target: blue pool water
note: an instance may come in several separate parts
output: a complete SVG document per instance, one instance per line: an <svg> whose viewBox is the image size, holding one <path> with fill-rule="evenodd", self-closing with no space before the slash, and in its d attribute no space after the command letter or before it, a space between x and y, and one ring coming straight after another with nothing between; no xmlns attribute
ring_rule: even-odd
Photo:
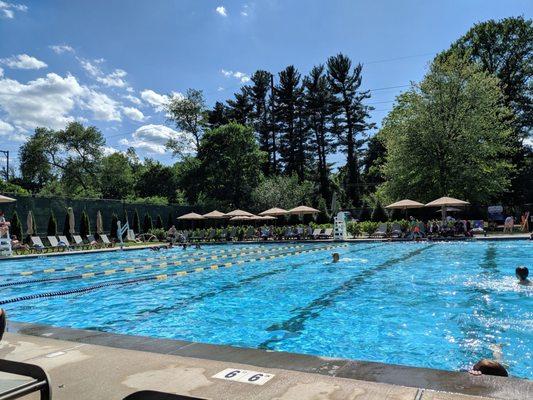
<svg viewBox="0 0 533 400"><path fill-rule="evenodd" d="M467 368L481 358L500 357L513 376L533 379L533 287L517 285L514 270L517 265L527 265L533 272L533 241L503 241L498 242L412 243L359 243L330 248L331 244L273 244L206 246L201 250L174 249L157 254L148 250L43 258L24 261L0 261L0 300L13 320L112 332L277 350L452 370ZM332 252L340 252L341 260L336 265L330 262ZM184 275L175 275L180 271L190 271Z"/></svg>

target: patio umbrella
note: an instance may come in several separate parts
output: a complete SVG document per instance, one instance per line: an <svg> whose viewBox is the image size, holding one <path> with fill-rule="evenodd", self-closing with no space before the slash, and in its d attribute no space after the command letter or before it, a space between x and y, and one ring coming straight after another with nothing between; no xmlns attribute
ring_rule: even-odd
<svg viewBox="0 0 533 400"><path fill-rule="evenodd" d="M14 202L17 200L6 196L0 195L0 203L7 203Z"/></svg>
<svg viewBox="0 0 533 400"><path fill-rule="evenodd" d="M295 207L288 211L289 214L298 215L303 215L316 214L320 212L320 211L311 207L305 206L301 206Z"/></svg>
<svg viewBox="0 0 533 400"><path fill-rule="evenodd" d="M260 216L280 216L288 214L288 211L281 208L274 207L264 211L258 214Z"/></svg>
<svg viewBox="0 0 533 400"><path fill-rule="evenodd" d="M207 218L202 215L192 212L191 213L185 214L177 218L179 220L193 220L191 221L198 220L204 220Z"/></svg>
<svg viewBox="0 0 533 400"><path fill-rule="evenodd" d="M103 234L103 221L102 216L100 211L97 211L96 220L96 233L99 235Z"/></svg>
<svg viewBox="0 0 533 400"><path fill-rule="evenodd" d="M33 225L34 225L33 220L33 215L31 211L28 211L26 223L27 223L27 234L28 236L32 236L34 234Z"/></svg>
<svg viewBox="0 0 533 400"><path fill-rule="evenodd" d="M444 223L446 219L446 207L459 207L464 206L470 204L469 202L449 197L442 197L431 202L426 204L425 207L441 207L442 221Z"/></svg>
<svg viewBox="0 0 533 400"><path fill-rule="evenodd" d="M69 207L68 209L69 221L69 232L71 235L75 233L75 220L74 213L72 207Z"/></svg>
<svg viewBox="0 0 533 400"><path fill-rule="evenodd" d="M226 219L227 218L230 218L238 216L242 216L249 217L254 215L250 213L249 212L238 209L237 209L225 214Z"/></svg>
<svg viewBox="0 0 533 400"><path fill-rule="evenodd" d="M216 210L215 210L211 212L203 215L203 217L210 219L220 219L225 217L225 214Z"/></svg>
<svg viewBox="0 0 533 400"><path fill-rule="evenodd" d="M384 208L391 209L401 209L403 210L415 208L419 208L424 207L424 204L408 199L403 199L405 200L398 201L387 206Z"/></svg>
<svg viewBox="0 0 533 400"><path fill-rule="evenodd" d="M264 216L260 216L260 219L263 220L276 220L278 219L274 216L270 215L266 215Z"/></svg>
<svg viewBox="0 0 533 400"><path fill-rule="evenodd" d="M446 212L456 212L461 211L460 209L452 207L447 207L446 210ZM441 212L441 210L437 210L436 213Z"/></svg>
<svg viewBox="0 0 533 400"><path fill-rule="evenodd" d="M244 216L235 216L230 218L229 221L234 222L243 221L247 221L254 220L251 217L242 215Z"/></svg>

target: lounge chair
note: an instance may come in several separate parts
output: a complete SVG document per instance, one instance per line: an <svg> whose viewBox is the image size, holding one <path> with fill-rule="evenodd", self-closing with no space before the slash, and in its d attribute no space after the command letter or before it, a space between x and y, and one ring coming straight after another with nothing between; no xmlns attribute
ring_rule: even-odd
<svg viewBox="0 0 533 400"><path fill-rule="evenodd" d="M227 239L227 229L222 229L222 231L221 231L219 236L218 236L217 240L222 241L228 240Z"/></svg>
<svg viewBox="0 0 533 400"><path fill-rule="evenodd" d="M253 227L249 227L246 231L244 236L244 240L253 240L255 237L255 229Z"/></svg>
<svg viewBox="0 0 533 400"><path fill-rule="evenodd" d="M149 390L144 390L146 391L141 391L133 393L124 398L123 400L204 400L206 399L196 397L192 397L174 394L153 391Z"/></svg>
<svg viewBox="0 0 533 400"><path fill-rule="evenodd" d="M232 229L228 231L227 240L229 241L233 241L236 235L236 229L234 226Z"/></svg>
<svg viewBox="0 0 533 400"><path fill-rule="evenodd" d="M57 250L65 250L66 246L64 246L60 245L56 236L47 236L47 239L50 244L50 247Z"/></svg>
<svg viewBox="0 0 533 400"><path fill-rule="evenodd" d="M324 238L328 239L333 237L333 228L326 228L323 234L321 234L321 237Z"/></svg>
<svg viewBox="0 0 533 400"><path fill-rule="evenodd" d="M87 249L92 247L94 246L89 243L85 243L81 237L80 235L73 235L73 239L75 243L76 246L83 248L87 248Z"/></svg>
<svg viewBox="0 0 533 400"><path fill-rule="evenodd" d="M266 240L268 240L271 236L271 232L269 228L268 227L264 227L262 228L261 229L261 239Z"/></svg>
<svg viewBox="0 0 533 400"><path fill-rule="evenodd" d="M472 224L472 232L475 233L485 233L484 225L484 221L482 220L474 220Z"/></svg>
<svg viewBox="0 0 533 400"><path fill-rule="evenodd" d="M373 234L370 235L370 237L385 237L387 234L387 224L385 223L381 223Z"/></svg>
<svg viewBox="0 0 533 400"><path fill-rule="evenodd" d="M50 380L45 371L40 367L36 365L13 361L0 359L0 372L13 375L2 379L2 384L0 388L0 399L16 399L27 395L31 393L40 392L40 400L48 400L52 399L52 394ZM20 379L20 376L22 376L30 379Z"/></svg>
<svg viewBox="0 0 533 400"><path fill-rule="evenodd" d="M36 236L31 236L30 239L32 243L32 249L38 252L47 251L48 249L43 243L40 237Z"/></svg>
<svg viewBox="0 0 533 400"><path fill-rule="evenodd" d="M106 234L100 234L99 237L101 241L105 246L106 247L113 247L114 245L114 243L110 241Z"/></svg>
<svg viewBox="0 0 533 400"><path fill-rule="evenodd" d="M397 223L393 223L391 229L391 237L396 238L401 238L403 234L401 226Z"/></svg>
<svg viewBox="0 0 533 400"><path fill-rule="evenodd" d="M205 241L211 241L215 238L216 232L216 230L215 229L211 229L207 235L205 239Z"/></svg>
<svg viewBox="0 0 533 400"><path fill-rule="evenodd" d="M322 229L319 228L315 228L317 229L314 229L311 235L312 238L315 239L319 239L321 237L322 233Z"/></svg>
<svg viewBox="0 0 533 400"><path fill-rule="evenodd" d="M59 242L64 244L67 247L71 249L75 249L81 247L77 245L71 245L66 236L60 236L62 235L58 236Z"/></svg>

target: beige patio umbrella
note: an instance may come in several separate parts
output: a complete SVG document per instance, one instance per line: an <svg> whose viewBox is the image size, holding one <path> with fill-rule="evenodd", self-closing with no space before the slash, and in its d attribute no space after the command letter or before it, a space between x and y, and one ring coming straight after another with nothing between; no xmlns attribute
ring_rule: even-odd
<svg viewBox="0 0 533 400"><path fill-rule="evenodd" d="M260 219L263 220L277 220L277 217L270 215L266 215L264 216L260 216Z"/></svg>
<svg viewBox="0 0 533 400"><path fill-rule="evenodd" d="M70 207L68 208L69 224L69 232L71 235L75 233L75 219L73 209L74 208Z"/></svg>
<svg viewBox="0 0 533 400"><path fill-rule="evenodd" d="M32 211L28 211L26 223L27 223L27 234L28 236L32 236L34 234L33 225L34 225L33 220L33 216Z"/></svg>
<svg viewBox="0 0 533 400"><path fill-rule="evenodd" d="M199 220L204 220L207 218L202 215L192 212L191 213L185 214L177 218L179 220L192 220L190 221Z"/></svg>
<svg viewBox="0 0 533 400"><path fill-rule="evenodd" d="M258 214L260 216L280 216L288 214L288 211L281 208L274 207L264 211Z"/></svg>
<svg viewBox="0 0 533 400"><path fill-rule="evenodd" d="M391 209L401 209L403 210L415 208L419 208L424 207L424 204L423 204L419 202L408 199L403 199L405 200L398 201L387 206L384 208Z"/></svg>
<svg viewBox="0 0 533 400"><path fill-rule="evenodd" d="M216 210L213 211L206 214L203 214L203 217L210 219L218 219L225 218L225 214Z"/></svg>
<svg viewBox="0 0 533 400"><path fill-rule="evenodd" d="M239 217L243 216L246 217L250 217L254 215L250 213L249 212L238 209L237 209L225 214L226 219L227 218L230 218L239 216Z"/></svg>
<svg viewBox="0 0 533 400"><path fill-rule="evenodd" d="M17 200L6 196L0 195L0 203L7 203L14 202Z"/></svg>
<svg viewBox="0 0 533 400"><path fill-rule="evenodd" d="M96 233L99 235L103 234L103 221L101 212L98 209L96 217Z"/></svg>
<svg viewBox="0 0 533 400"><path fill-rule="evenodd" d="M239 216L235 216L230 218L229 221L233 222L244 221L249 221L254 219L249 216L246 216L243 215Z"/></svg>
<svg viewBox="0 0 533 400"><path fill-rule="evenodd" d="M426 204L425 207L441 207L442 221L444 223L446 219L446 207L462 207L470 204L469 202L449 197L442 197L431 202Z"/></svg>
<svg viewBox="0 0 533 400"><path fill-rule="evenodd" d="M303 215L316 214L320 212L320 211L311 207L306 206L302 205L291 209L292 210L288 210L289 215L290 214L297 215Z"/></svg>

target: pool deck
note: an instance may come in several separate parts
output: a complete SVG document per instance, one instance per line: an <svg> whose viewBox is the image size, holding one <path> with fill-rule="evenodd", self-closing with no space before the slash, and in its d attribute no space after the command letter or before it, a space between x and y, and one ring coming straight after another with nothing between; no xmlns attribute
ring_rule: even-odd
<svg viewBox="0 0 533 400"><path fill-rule="evenodd" d="M126 251L144 250L157 246L162 247L163 245L159 243L148 243L145 245L125 246L121 248L119 245L109 248L101 248L81 250L74 250L55 252L47 252L18 255L14 255L10 257L0 257L0 262L3 260L20 260L52 256L61 256L91 254L107 252ZM516 233L512 234L490 234L486 236L476 236L473 238L459 237L449 238L433 239L430 241L493 241L516 240L528 240L530 237L530 233ZM224 245L228 244L232 245L249 244L280 244L293 242L308 243L333 242L333 239L319 239L317 240L308 240L258 241L210 242L199 242L203 245ZM402 239L380 238L352 238L342 241L349 243L382 242L400 242L409 241ZM428 241L428 239L423 239L420 241Z"/></svg>
<svg viewBox="0 0 533 400"><path fill-rule="evenodd" d="M102 332L48 327L43 325L10 322L3 340L0 344L0 358L38 364L47 371L51 377L54 400L75 400L121 399L132 392L148 389L218 400L261 400L265 399L290 400L472 400L491 399L524 400L533 398L533 381L485 376L473 376L469 374L321 357L205 344L174 340L112 334ZM229 367L274 374L273 378L262 386L214 378L213 376Z"/></svg>

